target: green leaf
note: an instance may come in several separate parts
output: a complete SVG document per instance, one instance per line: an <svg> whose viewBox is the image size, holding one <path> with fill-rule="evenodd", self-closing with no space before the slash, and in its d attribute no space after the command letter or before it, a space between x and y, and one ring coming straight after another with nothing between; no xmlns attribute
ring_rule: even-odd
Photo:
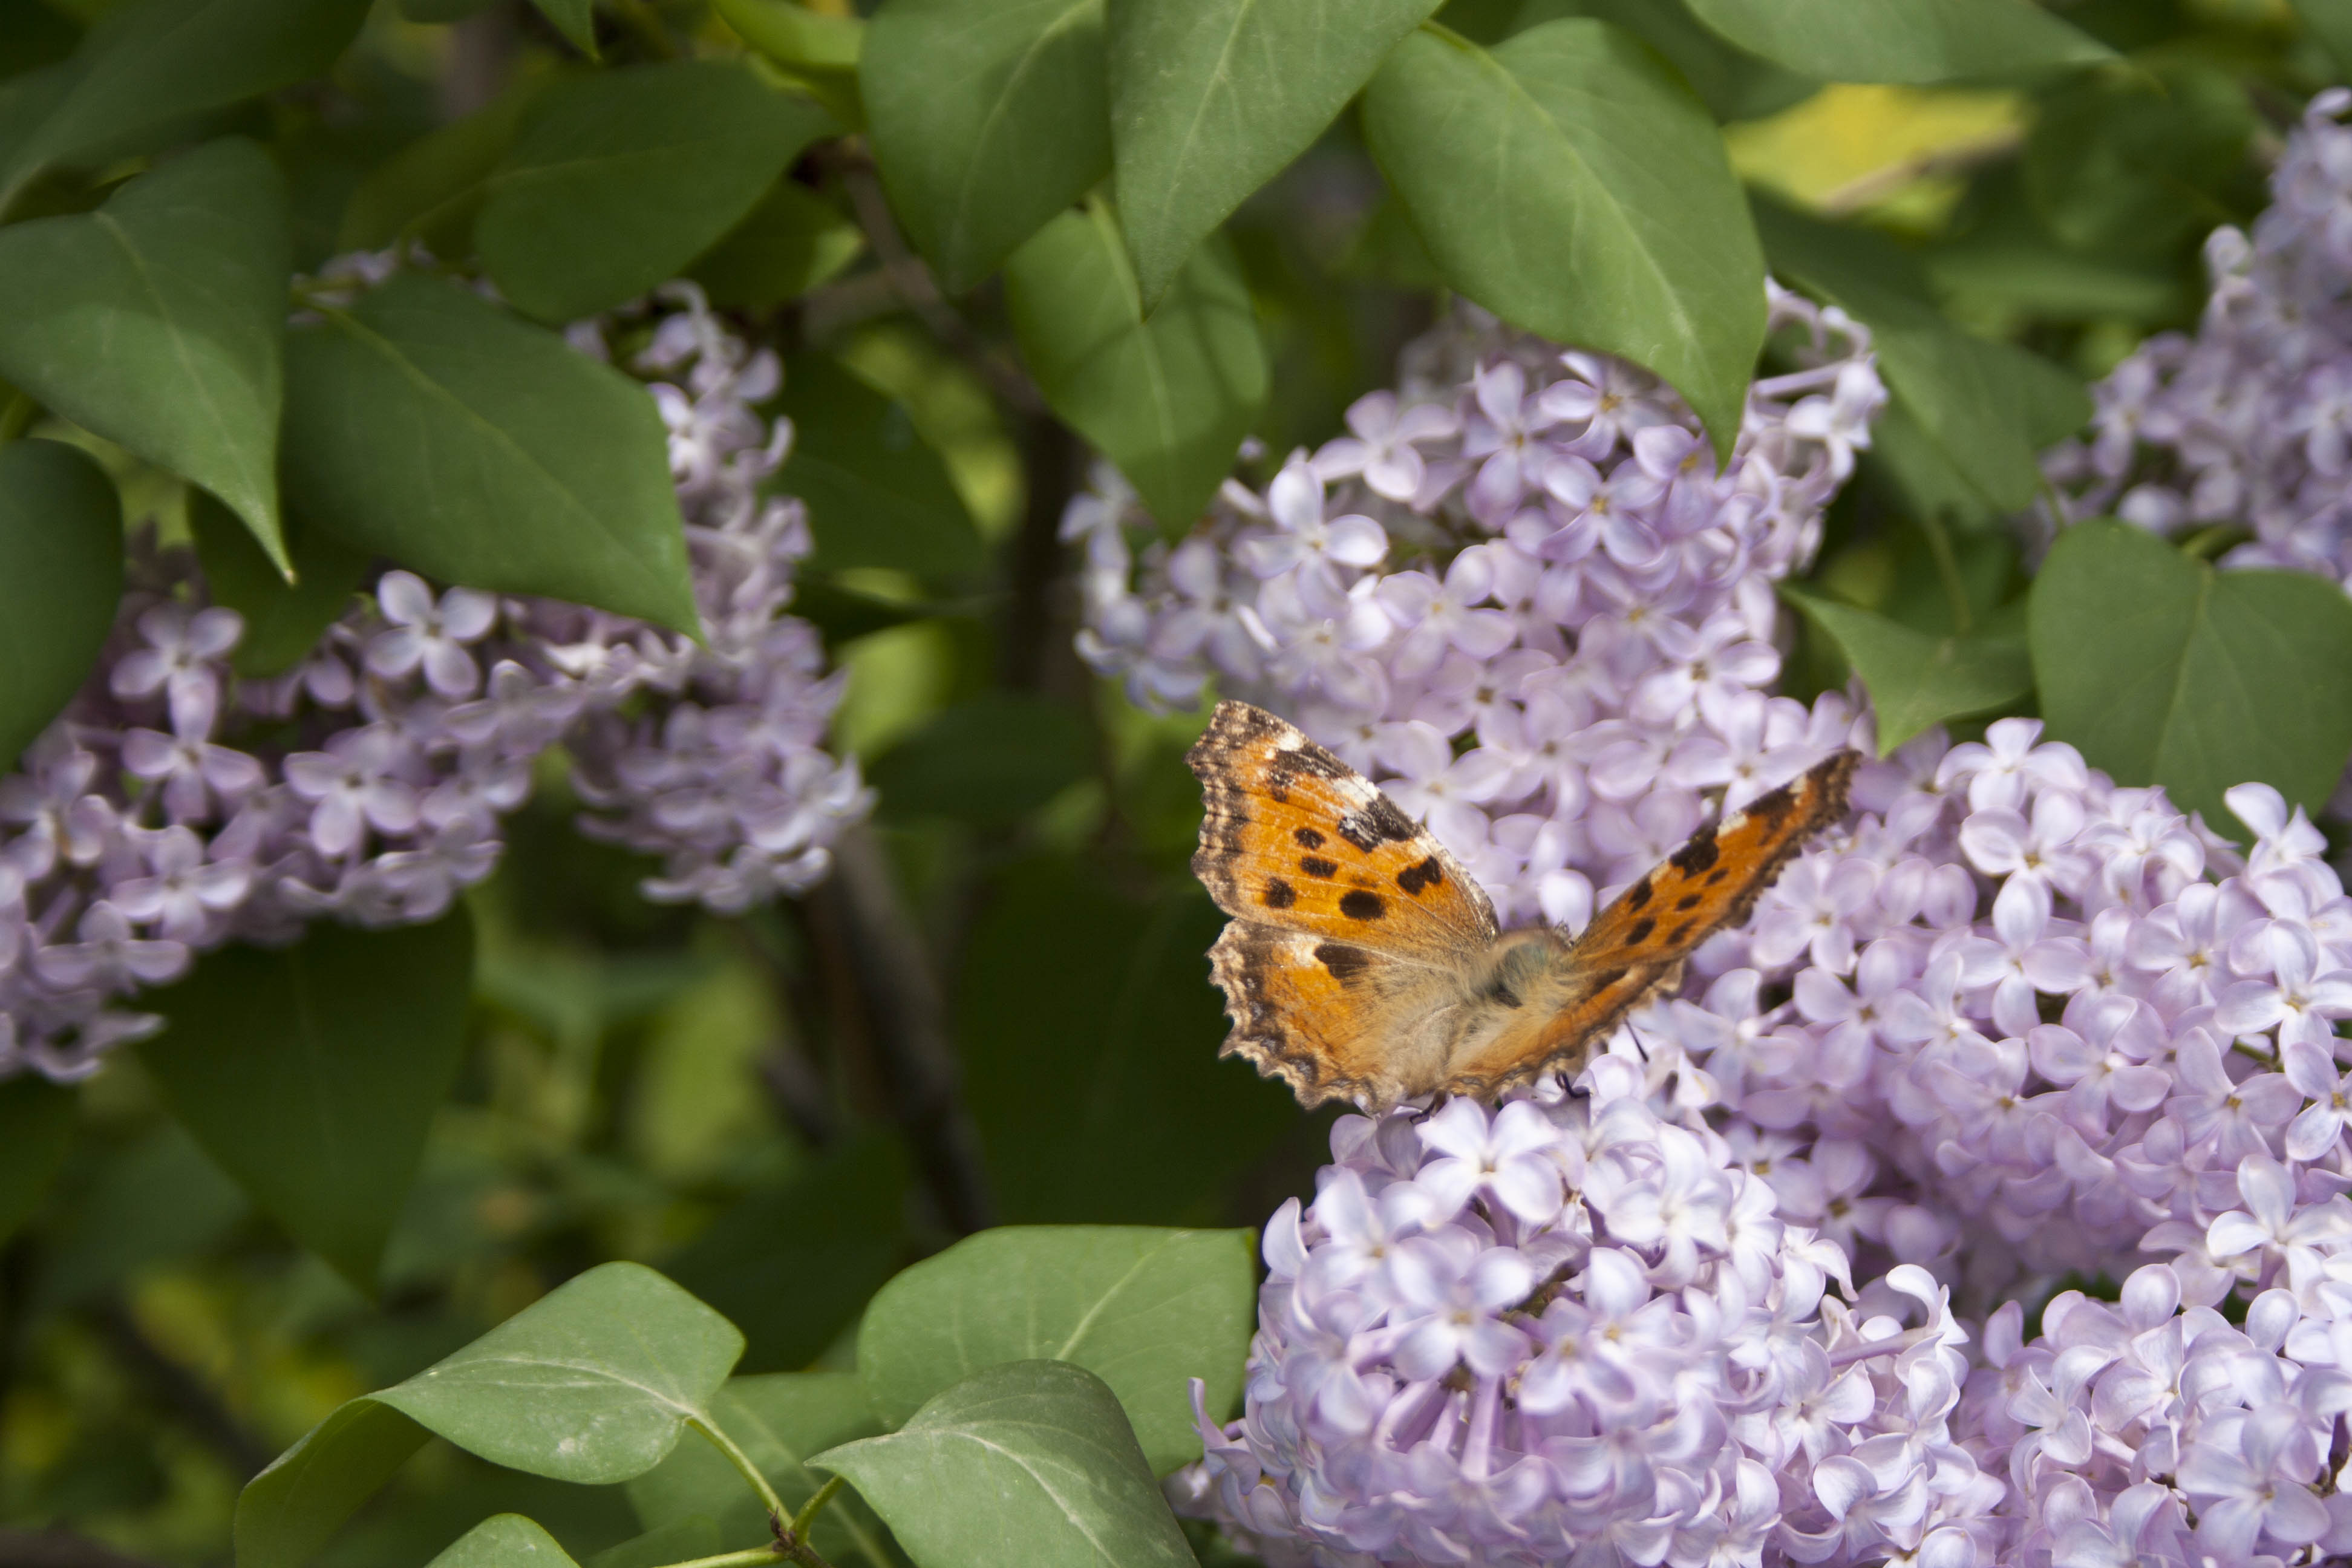
<svg viewBox="0 0 2352 1568"><path fill-rule="evenodd" d="M790 1179L750 1192L668 1261L667 1268L678 1283L727 1316L746 1335L745 1366L760 1372L805 1366L855 1322L865 1301L908 1257L903 1219L906 1172L897 1142L878 1131L848 1140Z"/></svg>
<svg viewBox="0 0 2352 1568"><path fill-rule="evenodd" d="M1108 0L1108 70L1117 201L1144 308L1155 310L1197 245L1242 203L1317 140L1401 40L1437 9L1437 0Z"/></svg>
<svg viewBox="0 0 2352 1568"><path fill-rule="evenodd" d="M543 1528L522 1515L508 1513L487 1519L431 1560L426 1568L579 1568L575 1562Z"/></svg>
<svg viewBox="0 0 2352 1568"><path fill-rule="evenodd" d="M821 572L867 566L889 567L929 577L954 577L978 573L987 560L981 539L942 460L922 441L907 409L826 356L809 354L790 361L781 409L795 422L792 453L773 488L805 500L816 547L811 569Z"/></svg>
<svg viewBox="0 0 2352 1568"><path fill-rule="evenodd" d="M1109 174L1111 155L1103 37L1103 0L892 0L875 16L858 72L877 166L896 214L950 292L961 292L995 270L1020 244Z"/></svg>
<svg viewBox="0 0 2352 1568"><path fill-rule="evenodd" d="M2304 574L2265 570L2218 571L2142 531L2119 522L2093 521L2061 532L2033 584L2029 609L2029 637L2041 708L2053 739L2070 742L2124 785L2162 784L2179 807L2200 811L2217 830L2229 831L2223 791L2242 782L2263 781L2315 816L2326 804L2352 748L2352 604L2333 582Z"/></svg>
<svg viewBox="0 0 2352 1568"><path fill-rule="evenodd" d="M845 129L863 129L864 120L857 75L867 25L856 16L834 16L813 11L790 0L717 0L716 8L722 19L769 62L787 82L819 101Z"/></svg>
<svg viewBox="0 0 2352 1568"><path fill-rule="evenodd" d="M0 375L64 417L208 489L231 507L281 570L288 564L279 529L275 465L283 380L280 354L289 258L284 184L268 155L248 141L226 138L128 183L96 213L35 220L0 230Z"/></svg>
<svg viewBox="0 0 2352 1568"><path fill-rule="evenodd" d="M2077 250L2148 258L2164 258L2223 220L2245 216L2261 203L2249 145L2261 125L2245 88L2226 69L2189 61L2160 61L2131 73L2094 73L2042 97L2021 158L2024 184L2035 211L2054 238Z"/></svg>
<svg viewBox="0 0 2352 1568"><path fill-rule="evenodd" d="M115 621L123 584L121 508L112 483L96 463L76 448L44 440L20 440L0 447L0 769L13 771L21 753L57 717L87 680Z"/></svg>
<svg viewBox="0 0 2352 1568"><path fill-rule="evenodd" d="M2022 509L2040 491L2040 449L2088 421L2091 405L2077 378L2024 350L1964 332L1927 300L1927 286L1909 258L1882 236L1811 218L1775 203L1759 200L1754 211L1775 271L1782 279L1845 310L1871 328L1878 364L1896 406L1910 416L1945 459L2000 510Z"/></svg>
<svg viewBox="0 0 2352 1568"><path fill-rule="evenodd" d="M87 35L64 70L66 84L49 110L0 157L0 213L37 174L56 164L81 163L128 150L130 142L186 119L321 73L357 34L370 0L140 0L110 10Z"/></svg>
<svg viewBox="0 0 2352 1568"><path fill-rule="evenodd" d="M1007 270L1007 306L1024 355L1051 408L1116 462L1161 525L1175 531L1190 527L1231 469L1237 448L1265 406L1271 378L1252 302L1230 245L1219 240L1197 248L1156 310L1148 315L1113 215L1099 203L1055 218L1013 255Z"/></svg>
<svg viewBox="0 0 2352 1568"><path fill-rule="evenodd" d="M245 633L232 658L239 675L264 678L281 674L306 658L327 627L348 609L370 560L289 515L282 520L296 581L290 585L270 563L238 521L206 492L195 491L189 496L188 521L211 601L238 612L245 620Z"/></svg>
<svg viewBox="0 0 2352 1568"><path fill-rule="evenodd" d="M741 221L800 151L834 123L818 105L767 87L740 63L678 61L600 72L557 84L543 93L488 185L474 237L487 271L518 310L556 324L610 309L677 275Z"/></svg>
<svg viewBox="0 0 2352 1568"><path fill-rule="evenodd" d="M72 53L80 35L80 28L41 0L0 0L0 79L62 61Z"/></svg>
<svg viewBox="0 0 2352 1568"><path fill-rule="evenodd" d="M763 314L836 277L865 249L865 237L856 223L800 184L788 178L780 181L738 226L694 264L687 275L701 285L713 306Z"/></svg>
<svg viewBox="0 0 2352 1568"><path fill-rule="evenodd" d="M1937 637L1881 616L1784 584L1780 593L1835 643L1868 690L1875 715L1879 752L1883 756L1936 723L2004 708L2032 690L2032 670L2023 634Z"/></svg>
<svg viewBox="0 0 2352 1568"><path fill-rule="evenodd" d="M512 145L526 115L551 79L543 75L522 75L488 107L428 132L373 169L352 193L344 210L336 246L343 250L384 248L407 235L421 240L437 256L458 260L472 253L472 228L490 178Z"/></svg>
<svg viewBox="0 0 2352 1568"><path fill-rule="evenodd" d="M788 1510L802 1507L823 1482L805 1467L810 1454L881 1432L856 1373L812 1372L733 1378L717 1394L710 1409L717 1424L766 1478ZM626 1484L630 1500L648 1529L698 1518L714 1520L721 1541L756 1539L767 1527L761 1503L728 1460L709 1443L682 1444L658 1466ZM841 1497L826 1506L814 1531L813 1544L819 1554L836 1565L854 1562L887 1568L896 1561L885 1544L886 1532L855 1497Z"/></svg>
<svg viewBox="0 0 2352 1568"><path fill-rule="evenodd" d="M0 1084L0 1243L5 1243L36 1211L66 1156L78 1119L77 1100L71 1089L30 1073Z"/></svg>
<svg viewBox="0 0 2352 1568"><path fill-rule="evenodd" d="M723 1554L726 1538L709 1516L698 1514L674 1521L599 1552L589 1560L584 1568L657 1568ZM744 1482L730 1469L729 1473L738 1490L743 1490Z"/></svg>
<svg viewBox="0 0 2352 1568"><path fill-rule="evenodd" d="M1639 36L1675 66L1718 121L1764 118L1793 104L1818 89L1819 82L1739 50L1696 21L1684 0L1528 0L1517 17L1515 31L1576 15L1615 24Z"/></svg>
<svg viewBox="0 0 2352 1568"><path fill-rule="evenodd" d="M139 1047L141 1058L177 1118L266 1212L363 1290L373 1289L379 1259L422 1157L426 1131L461 1058L472 964L471 924L461 909L430 924L369 932L320 921L295 945L279 949L234 947L205 957L190 978L153 996L152 1004L168 1021L164 1033Z"/></svg>
<svg viewBox="0 0 2352 1568"><path fill-rule="evenodd" d="M33 1318L117 1290L146 1269L202 1256L219 1243L250 1211L244 1194L178 1125L166 1122L142 1141L103 1160L89 1186L75 1192L48 1232L27 1315Z"/></svg>
<svg viewBox="0 0 2352 1568"><path fill-rule="evenodd" d="M919 1568L1192 1568L1194 1561L1112 1392L1088 1370L1058 1361L1023 1361L989 1367L939 1394L895 1433L830 1448L810 1462L845 1477L887 1521Z"/></svg>
<svg viewBox="0 0 2352 1568"><path fill-rule="evenodd" d="M1367 139L1441 269L1455 289L1513 324L1552 339L1619 354L1656 373L1683 393L1725 457L1735 437L1765 323L1763 258L1720 136L1705 109L1665 61L1631 35L1601 22L1565 19L1525 31L1490 53L1441 30L1424 29L1401 44L1374 79L1366 100Z"/></svg>
<svg viewBox="0 0 2352 1568"><path fill-rule="evenodd" d="M534 6L562 36L591 60L598 58L593 14L593 0L532 0Z"/></svg>
<svg viewBox="0 0 2352 1568"><path fill-rule="evenodd" d="M2352 75L2352 0L2290 0L2305 27L2334 58L2339 81Z"/></svg>
<svg viewBox="0 0 2352 1568"><path fill-rule="evenodd" d="M239 1568L292 1568L308 1560L432 1433L496 1464L558 1480L593 1485L625 1481L653 1468L673 1449L688 1419L702 1420L741 1348L742 1339L726 1321L652 1269L616 1261L582 1274L434 1366L392 1388L347 1402L247 1486L238 1501L235 1525Z"/></svg>
<svg viewBox="0 0 2352 1568"><path fill-rule="evenodd" d="M1699 19L1740 48L1798 72L1832 81L1915 83L2001 76L2093 64L2114 57L2107 47L2027 0L1875 0L1860 7L1841 0L1685 0Z"/></svg>
<svg viewBox="0 0 2352 1568"><path fill-rule="evenodd" d="M995 824L1015 820L1042 806L1095 769L1094 743L1087 726L1067 704L1031 694L1000 690L941 710L877 759L870 773L887 815L898 817L940 816Z"/></svg>
<svg viewBox="0 0 2352 1568"><path fill-rule="evenodd" d="M501 592L548 595L691 631L698 625L663 425L645 387L448 282L406 273L289 337L285 458L289 498L300 513L352 548L387 556L436 578Z"/></svg>
<svg viewBox="0 0 2352 1568"><path fill-rule="evenodd" d="M1251 1231L1076 1226L1003 1227L980 1233L898 1275L874 1298L859 1331L858 1369L875 1409L887 1426L901 1426L933 1396L974 1373L1000 1363L1045 1359L1081 1365L1104 1379L1124 1409L1152 1471L1161 1474L1201 1457L1190 1408L1189 1379L1205 1380L1207 1408L1221 1415L1239 1399L1248 1342L1255 1323L1255 1247Z"/></svg>

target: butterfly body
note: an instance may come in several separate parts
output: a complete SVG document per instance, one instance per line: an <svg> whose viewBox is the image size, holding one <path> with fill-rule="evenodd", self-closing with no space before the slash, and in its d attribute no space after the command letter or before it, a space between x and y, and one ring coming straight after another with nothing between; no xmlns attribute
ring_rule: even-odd
<svg viewBox="0 0 2352 1568"><path fill-rule="evenodd" d="M1843 814L1856 753L1845 751L1701 832L1622 895L1577 937L1545 927L1500 931L1486 895L1439 843L1346 763L1279 718L1243 702L1223 702L1188 760L1203 783L1207 807L1192 869L1232 921L1211 952L1213 976L1225 994L1234 1028L1223 1049L1287 1082L1305 1105L1344 1100L1375 1110L1435 1091L1488 1096L1550 1071L1579 1071L1594 1046L1642 998L1677 983L1686 954L1717 928L1739 920L1805 838Z"/></svg>

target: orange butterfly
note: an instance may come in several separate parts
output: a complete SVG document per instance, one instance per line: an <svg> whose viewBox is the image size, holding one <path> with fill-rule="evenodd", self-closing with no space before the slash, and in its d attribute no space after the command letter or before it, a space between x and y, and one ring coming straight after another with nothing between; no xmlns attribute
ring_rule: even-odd
<svg viewBox="0 0 2352 1568"><path fill-rule="evenodd" d="M1549 1072L1579 1072L1594 1047L1640 1001L1678 984L1686 956L1714 931L1739 921L1809 837L1843 816L1858 753L1845 750L1706 827L1626 890L1574 938L1547 926L1499 933L1491 901L1434 837L1346 763L1282 719L1246 703L1223 701L1187 760L1203 784L1207 808L1192 868L1231 921L1209 954L1234 1026L1223 1049L1287 1082L1304 1106L1345 1100L1376 1111L1432 1092L1489 1096Z"/></svg>

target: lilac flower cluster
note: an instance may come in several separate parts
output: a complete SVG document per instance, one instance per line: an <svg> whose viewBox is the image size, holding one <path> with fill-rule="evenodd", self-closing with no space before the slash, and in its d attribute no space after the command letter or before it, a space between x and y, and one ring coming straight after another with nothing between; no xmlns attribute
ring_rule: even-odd
<svg viewBox="0 0 2352 1568"><path fill-rule="evenodd" d="M2164 534L2219 524L2244 528L2255 537L2222 557L2224 563L2307 571L2352 585L2352 129L2340 121L2352 105L2352 90L2335 88L2315 97L2272 174L2273 203L2246 233L2227 226L2213 231L2204 251L2213 287L2197 334L2165 333L2148 339L2093 390L2096 413L2087 437L2054 447L2044 465L2056 489L2049 521L2059 524L2107 513Z"/></svg>
<svg viewBox="0 0 2352 1568"><path fill-rule="evenodd" d="M541 753L567 743L587 830L664 858L646 896L730 911L820 879L832 836L869 805L855 767L821 750L841 688L811 626L783 613L809 536L800 503L759 493L787 451L792 427L755 411L779 383L777 361L730 333L683 283L639 309L570 334L586 353L626 341L667 426L705 642L572 604L430 586L405 570L383 570L295 668L273 679L241 679L232 666L244 629L236 611L211 604L193 550L138 538L119 620L89 685L0 783L0 1079L26 1069L66 1079L94 1071L104 1048L158 1026L133 1005L139 990L179 977L197 952L233 940L283 942L321 915L375 927L431 920L498 862L500 819L527 798Z"/></svg>
<svg viewBox="0 0 2352 1568"><path fill-rule="evenodd" d="M1702 948L1681 991L1636 1014L1564 1102L1549 1089L1490 1111L1454 1103L1343 1122L1312 1206L1273 1228L1246 1410L1172 1486L1181 1502L1281 1563L2032 1565L2312 1563L2352 1552L2352 1490L2341 1489L2352 1389L2352 1095L2336 1024L2352 1014L2352 910L2318 833L2264 785L2228 796L2254 841L2243 854L2152 789L2120 788L2024 719L1958 745L1936 731L1859 771L1853 817L1793 860L1746 923ZM1370 773L1473 866L1507 921L1578 924L1697 825L1845 743L1874 751L1867 707L1832 692L1808 708L1776 695L1769 584L1810 548L1805 510L1743 535L1761 479L1816 510L1843 477L1877 400L1864 341L1822 311L1847 354L1808 396L1779 414L1759 395L1706 543L1642 578L1627 562L1666 533L1654 491L1592 523L1542 481L1588 432L1571 416L1537 426L1552 385L1595 388L1594 414L1654 399L1629 455L1593 472L1637 486L1643 433L1693 427L1669 398L1597 361L1528 396L1526 373L1549 352L1475 325L1423 346L1406 396L1359 405L1350 437L1289 466L1263 499L1230 489L1216 518L1181 544L1136 552L1108 495L1075 510L1093 567L1086 651L1144 700L1183 701L1204 678L1287 711ZM2069 1277L2122 1282L2113 1302L2057 1288ZM1553 562L1542 551L1574 521L1593 542Z"/></svg>

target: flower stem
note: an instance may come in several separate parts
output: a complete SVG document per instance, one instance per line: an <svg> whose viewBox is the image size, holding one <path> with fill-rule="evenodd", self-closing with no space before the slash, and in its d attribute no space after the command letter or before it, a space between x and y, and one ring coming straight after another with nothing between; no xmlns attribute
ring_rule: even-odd
<svg viewBox="0 0 2352 1568"><path fill-rule="evenodd" d="M714 1425L700 1417L688 1417L688 1424L716 1446L755 1490L772 1521L781 1522L786 1516L784 1506L771 1484L737 1445Z"/></svg>
<svg viewBox="0 0 2352 1568"><path fill-rule="evenodd" d="M762 1565L772 1565L777 1562L778 1554L772 1546L764 1545L666 1565L666 1568L759 1568Z"/></svg>
<svg viewBox="0 0 2352 1568"><path fill-rule="evenodd" d="M845 1484L844 1477L835 1476L827 1479L809 1500L793 1518L789 1527L792 1536L797 1541L805 1541L817 1516L827 1503L840 1491Z"/></svg>

